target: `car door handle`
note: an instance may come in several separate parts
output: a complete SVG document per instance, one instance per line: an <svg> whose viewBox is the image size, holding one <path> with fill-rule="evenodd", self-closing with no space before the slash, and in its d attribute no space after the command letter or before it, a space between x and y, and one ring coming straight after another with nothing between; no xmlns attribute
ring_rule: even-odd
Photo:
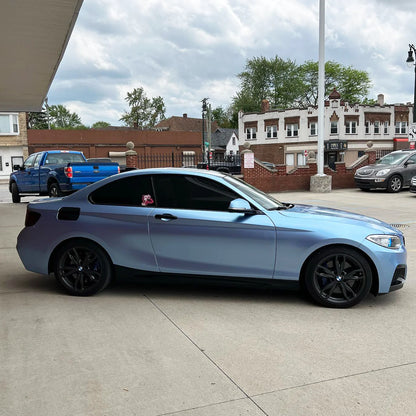
<svg viewBox="0 0 416 416"><path fill-rule="evenodd" d="M177 217L171 214L157 214L156 216L155 214L155 219L158 219L163 221L167 221L176 220L177 218Z"/></svg>

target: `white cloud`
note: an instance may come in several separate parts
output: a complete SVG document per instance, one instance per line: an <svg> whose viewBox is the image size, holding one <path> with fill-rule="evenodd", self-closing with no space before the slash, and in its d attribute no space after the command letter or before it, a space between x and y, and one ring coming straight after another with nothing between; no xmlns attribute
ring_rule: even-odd
<svg viewBox="0 0 416 416"><path fill-rule="evenodd" d="M89 125L99 120L120 124L119 119L127 107L124 98L129 90L141 86L149 97L162 96L167 107L167 116L186 114L199 117L202 98L209 97L213 107L227 107L238 88L237 74L243 70L247 59L258 56L290 58L298 63L318 59L318 12L319 0L259 0L252 2L241 0L117 0L89 0L84 2L65 55L49 93L49 103L67 105L81 116L84 123ZM326 0L326 59L368 71L373 82L372 98L383 92L388 102L402 102L413 101L413 71L405 66L408 44L416 41L411 39L416 13L412 9L413 0L396 2L385 0L350 0L346 2Z"/></svg>

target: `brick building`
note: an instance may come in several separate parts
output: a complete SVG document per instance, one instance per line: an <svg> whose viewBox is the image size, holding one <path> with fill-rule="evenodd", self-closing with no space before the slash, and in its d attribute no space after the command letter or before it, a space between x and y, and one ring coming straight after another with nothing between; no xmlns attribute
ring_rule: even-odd
<svg viewBox="0 0 416 416"><path fill-rule="evenodd" d="M329 96L325 104L325 131L324 135L325 147L325 165L332 166L337 162L345 162L347 166L362 156L367 147L367 142L372 141L374 149L386 152L408 147L408 127L412 121L412 106L400 104L388 105L384 103L384 96L380 93L377 105L368 105L350 104L342 100L340 94L334 90ZM311 107L303 109L271 110L268 101L264 100L262 104L262 111L258 113L239 113L239 134L240 142L249 141L257 159L272 162L276 164L286 164L288 169L306 165L305 151L317 151L318 119L318 107Z"/></svg>
<svg viewBox="0 0 416 416"><path fill-rule="evenodd" d="M28 143L26 123L26 113L10 112L0 112L0 179L8 179L14 164L21 164L28 155Z"/></svg>

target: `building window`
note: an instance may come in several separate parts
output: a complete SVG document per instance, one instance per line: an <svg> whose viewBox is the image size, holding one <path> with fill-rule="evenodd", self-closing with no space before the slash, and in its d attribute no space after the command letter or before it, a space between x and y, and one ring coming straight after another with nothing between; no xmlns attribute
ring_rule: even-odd
<svg viewBox="0 0 416 416"><path fill-rule="evenodd" d="M256 133L257 129L254 127L250 127L246 129L247 140L251 140L256 139Z"/></svg>
<svg viewBox="0 0 416 416"><path fill-rule="evenodd" d="M304 152L302 153L297 153L297 166L305 166L306 164L306 158Z"/></svg>
<svg viewBox="0 0 416 416"><path fill-rule="evenodd" d="M292 124L287 124L287 129L286 127L287 133L287 137L297 137L298 135L298 124L296 123Z"/></svg>
<svg viewBox="0 0 416 416"><path fill-rule="evenodd" d="M346 134L356 134L357 121L349 121L347 122L346 123Z"/></svg>
<svg viewBox="0 0 416 416"><path fill-rule="evenodd" d="M336 121L331 121L331 125L330 129L331 134L338 134L338 122Z"/></svg>
<svg viewBox="0 0 416 416"><path fill-rule="evenodd" d="M292 153L287 153L285 156L286 165L289 166L294 166L294 154Z"/></svg>
<svg viewBox="0 0 416 416"><path fill-rule="evenodd" d="M15 135L19 134L18 118L18 114L0 114L0 135Z"/></svg>
<svg viewBox="0 0 416 416"><path fill-rule="evenodd" d="M370 123L371 122L367 121L365 123L365 134L369 134L370 132Z"/></svg>
<svg viewBox="0 0 416 416"><path fill-rule="evenodd" d="M311 123L310 124L310 135L313 136L317 135L317 123L313 122Z"/></svg>
<svg viewBox="0 0 416 416"><path fill-rule="evenodd" d="M407 132L407 122L396 122L395 129L395 133L398 134L406 134Z"/></svg>
<svg viewBox="0 0 416 416"><path fill-rule="evenodd" d="M374 134L380 134L380 123L379 121L375 121L374 124Z"/></svg>
<svg viewBox="0 0 416 416"><path fill-rule="evenodd" d="M388 122L384 122L384 134L389 134L389 124Z"/></svg>
<svg viewBox="0 0 416 416"><path fill-rule="evenodd" d="M236 139L234 136L232 139L232 145L235 146L236 144Z"/></svg>
<svg viewBox="0 0 416 416"><path fill-rule="evenodd" d="M267 138L277 138L277 126L275 125L271 125L273 126L267 126L266 129L266 134Z"/></svg>
<svg viewBox="0 0 416 416"><path fill-rule="evenodd" d="M0 171L3 171L2 158L2 156L0 156Z"/></svg>

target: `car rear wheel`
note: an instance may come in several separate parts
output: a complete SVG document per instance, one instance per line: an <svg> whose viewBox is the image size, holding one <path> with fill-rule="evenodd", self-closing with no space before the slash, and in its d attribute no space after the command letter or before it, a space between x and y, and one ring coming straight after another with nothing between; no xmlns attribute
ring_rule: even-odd
<svg viewBox="0 0 416 416"><path fill-rule="evenodd" d="M48 189L48 193L49 197L58 197L62 196L62 192L61 191L58 183L54 182L53 182L49 185Z"/></svg>
<svg viewBox="0 0 416 416"><path fill-rule="evenodd" d="M12 202L15 203L20 203L21 201L21 199L17 185L14 181L11 185Z"/></svg>
<svg viewBox="0 0 416 416"><path fill-rule="evenodd" d="M105 288L111 280L112 276L112 263L104 250L92 242L80 240L74 240L67 243L59 249L55 256L54 273L57 280L61 285L69 294L79 296L88 296L96 294Z"/></svg>
<svg viewBox="0 0 416 416"><path fill-rule="evenodd" d="M399 192L402 188L403 182L401 177L397 175L394 175L389 179L387 188L388 192L395 193L395 192Z"/></svg>
<svg viewBox="0 0 416 416"><path fill-rule="evenodd" d="M322 250L313 256L308 264L306 269L305 286L308 293L314 301L324 306L338 308L346 308L357 304L368 295L372 282L372 273L371 268L367 260L359 253L354 250L347 247L334 247Z"/></svg>

